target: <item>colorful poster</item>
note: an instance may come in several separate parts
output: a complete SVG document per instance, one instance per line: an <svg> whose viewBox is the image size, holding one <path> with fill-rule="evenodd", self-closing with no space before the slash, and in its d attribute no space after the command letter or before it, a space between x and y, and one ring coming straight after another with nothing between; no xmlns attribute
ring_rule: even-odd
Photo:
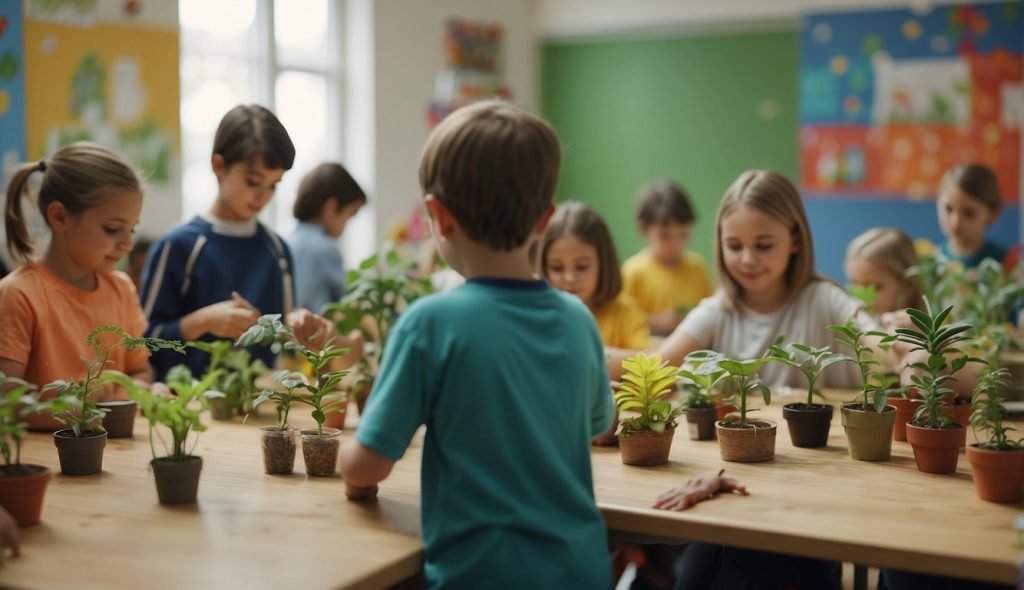
<svg viewBox="0 0 1024 590"><path fill-rule="evenodd" d="M500 24L452 19L445 24L444 47L446 67L435 76L433 96L427 113L429 126L434 126L449 113L461 106L480 99L492 97L511 98L511 92L504 80L503 65L503 30Z"/></svg>
<svg viewBox="0 0 1024 590"><path fill-rule="evenodd" d="M803 22L800 75L802 184L808 196L855 195L859 197L922 200L934 197L943 173L955 164L971 161L991 166L1000 180L1003 199L1013 205L1020 195L1021 130L1024 125L1024 3L1019 0L1008 2L845 13L807 15Z"/></svg>
<svg viewBox="0 0 1024 590"><path fill-rule="evenodd" d="M22 0L0 0L0 172L5 187L9 172L25 158L25 69L23 48L22 7Z"/></svg>

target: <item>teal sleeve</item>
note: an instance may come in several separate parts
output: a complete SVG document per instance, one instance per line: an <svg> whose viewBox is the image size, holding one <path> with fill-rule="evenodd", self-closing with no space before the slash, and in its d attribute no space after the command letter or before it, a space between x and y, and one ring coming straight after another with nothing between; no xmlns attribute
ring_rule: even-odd
<svg viewBox="0 0 1024 590"><path fill-rule="evenodd" d="M594 385L590 388L591 394L591 414L590 418L591 436L595 436L608 430L611 425L614 415L614 404L610 384L610 379L607 369L604 354L604 348L595 324L591 340L593 340L596 360L592 374L588 381L592 381Z"/></svg>

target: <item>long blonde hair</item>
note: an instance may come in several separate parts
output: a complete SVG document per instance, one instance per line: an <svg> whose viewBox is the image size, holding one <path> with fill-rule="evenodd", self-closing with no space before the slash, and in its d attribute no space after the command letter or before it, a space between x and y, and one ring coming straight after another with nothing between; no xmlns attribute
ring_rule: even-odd
<svg viewBox="0 0 1024 590"><path fill-rule="evenodd" d="M791 256L785 272L786 285L790 293L796 292L818 277L814 270L814 251L808 222L799 192L787 178L776 172L765 170L750 170L741 174L726 191L720 204L716 217L714 252L723 306L727 309L737 309L742 296L742 288L726 269L722 244L722 219L739 206L747 206L767 214L789 228L796 250Z"/></svg>
<svg viewBox="0 0 1024 590"><path fill-rule="evenodd" d="M848 247L845 260L847 263L856 259L864 260L904 282L907 286L900 303L901 307L914 307L920 309L923 304L923 297L920 283L916 277L906 277L908 268L918 265L918 257L912 241L902 230L889 227L876 227L866 231L852 240Z"/></svg>

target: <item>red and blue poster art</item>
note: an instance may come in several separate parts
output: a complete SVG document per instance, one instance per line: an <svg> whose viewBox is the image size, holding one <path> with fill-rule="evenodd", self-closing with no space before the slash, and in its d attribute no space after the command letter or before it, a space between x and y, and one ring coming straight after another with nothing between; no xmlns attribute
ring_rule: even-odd
<svg viewBox="0 0 1024 590"><path fill-rule="evenodd" d="M808 196L848 196L919 200L934 198L944 172L959 162L980 162L992 168L1000 179L1003 198L1010 205L1020 197L1021 129L1024 125L1024 4L1019 0L1011 2L848 13L815 14L803 18L800 80L802 185Z"/></svg>

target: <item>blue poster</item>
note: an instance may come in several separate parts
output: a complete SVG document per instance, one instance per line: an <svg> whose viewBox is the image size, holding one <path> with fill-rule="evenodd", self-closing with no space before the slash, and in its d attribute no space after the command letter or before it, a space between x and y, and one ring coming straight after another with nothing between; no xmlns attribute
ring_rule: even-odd
<svg viewBox="0 0 1024 590"><path fill-rule="evenodd" d="M25 145L26 133L24 71L22 0L0 0L0 159L0 163L4 172L25 159Z"/></svg>

